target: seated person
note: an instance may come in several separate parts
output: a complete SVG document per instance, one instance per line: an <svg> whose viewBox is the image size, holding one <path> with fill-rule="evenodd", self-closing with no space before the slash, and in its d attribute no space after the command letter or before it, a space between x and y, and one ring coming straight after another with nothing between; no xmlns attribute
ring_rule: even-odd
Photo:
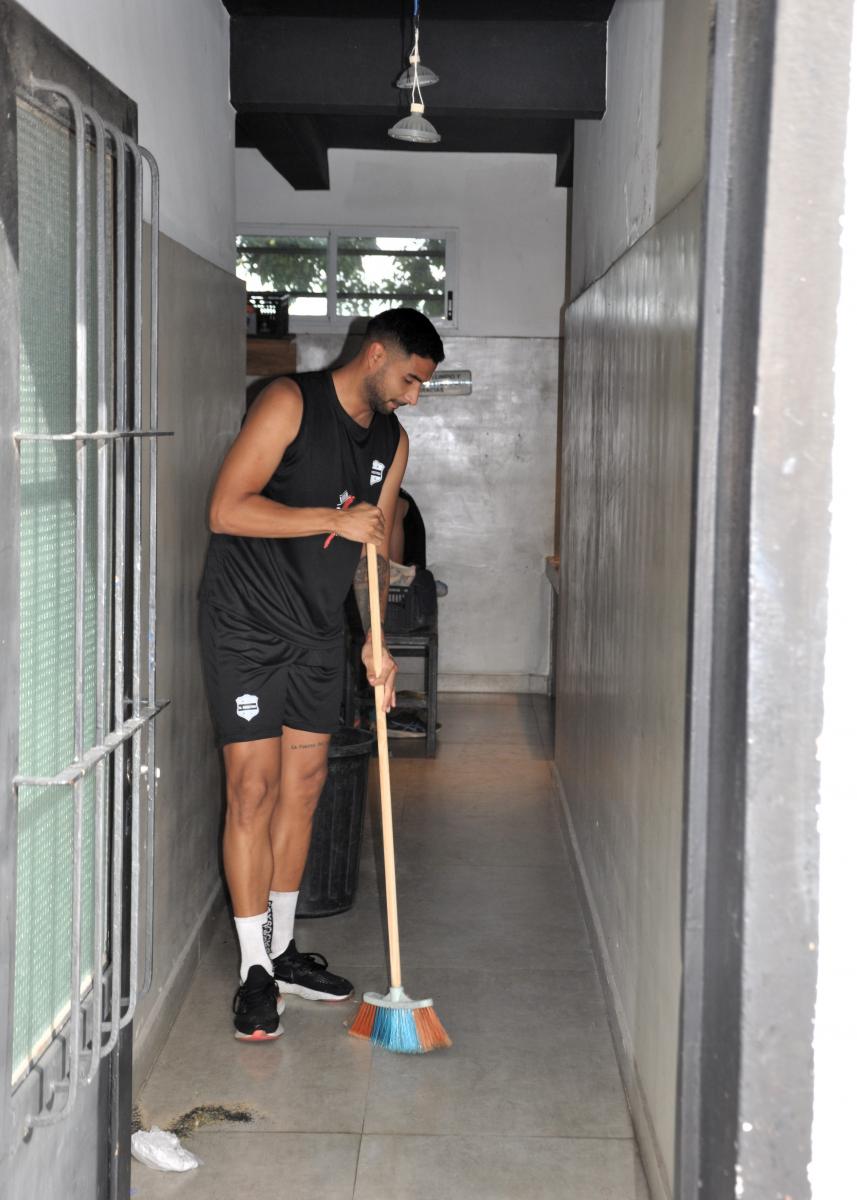
<svg viewBox="0 0 857 1200"><path fill-rule="evenodd" d="M413 580L416 568L426 569L426 535L425 526L419 510L412 496L405 489L400 489L395 513L390 545L390 584L400 586L408 586ZM445 596L448 591L447 584L435 580L437 596Z"/></svg>
<svg viewBox="0 0 857 1200"><path fill-rule="evenodd" d="M425 526L418 507L412 496L405 489L400 489L395 512L390 544L390 585L408 587L413 581L417 568L426 569L426 535ZM426 730L423 714L408 708L407 693L403 693L404 704L400 704L389 714L387 724L390 738L425 738ZM434 581L438 596L447 594L446 584Z"/></svg>
<svg viewBox="0 0 857 1200"><path fill-rule="evenodd" d="M418 508L412 497L405 490L400 488L394 518L394 523L390 545L390 556L392 561L403 565L426 568L426 541L425 526Z"/></svg>

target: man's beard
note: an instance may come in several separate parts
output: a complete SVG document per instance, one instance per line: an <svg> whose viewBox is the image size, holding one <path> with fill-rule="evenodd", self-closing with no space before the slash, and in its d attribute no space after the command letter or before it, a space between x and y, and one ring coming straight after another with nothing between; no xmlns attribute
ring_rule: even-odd
<svg viewBox="0 0 857 1200"><path fill-rule="evenodd" d="M376 382L379 378L383 380L383 374L379 371L376 375L368 376L364 383L366 400L373 412L386 416L396 407L398 407L397 403L386 398Z"/></svg>

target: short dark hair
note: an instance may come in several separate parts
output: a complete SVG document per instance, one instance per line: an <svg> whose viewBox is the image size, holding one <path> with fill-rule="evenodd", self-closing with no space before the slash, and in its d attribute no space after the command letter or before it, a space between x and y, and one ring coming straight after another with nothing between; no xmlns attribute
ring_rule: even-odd
<svg viewBox="0 0 857 1200"><path fill-rule="evenodd" d="M376 341L395 344L404 354L430 359L437 364L443 361L445 355L442 341L431 321L423 313L411 308L399 308L384 311L371 318L367 325L365 337L367 342Z"/></svg>

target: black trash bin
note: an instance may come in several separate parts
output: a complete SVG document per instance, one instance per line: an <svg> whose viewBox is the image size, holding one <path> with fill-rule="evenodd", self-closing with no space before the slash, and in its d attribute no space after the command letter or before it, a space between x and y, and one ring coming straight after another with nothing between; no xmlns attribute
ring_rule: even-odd
<svg viewBox="0 0 857 1200"><path fill-rule="evenodd" d="M297 911L298 917L322 917L346 911L353 904L357 886L370 754L375 740L373 733L356 729L340 729L331 739L328 757L328 775L315 814L310 849L300 889Z"/></svg>

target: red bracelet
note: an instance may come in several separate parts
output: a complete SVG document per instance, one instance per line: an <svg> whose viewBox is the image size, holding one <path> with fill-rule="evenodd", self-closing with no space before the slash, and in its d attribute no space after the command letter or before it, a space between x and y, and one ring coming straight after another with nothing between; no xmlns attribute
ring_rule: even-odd
<svg viewBox="0 0 857 1200"><path fill-rule="evenodd" d="M349 495L343 503L340 510L345 510L349 508L356 497ZM336 535L334 532L331 532L326 539L323 545L323 549L327 549Z"/></svg>

